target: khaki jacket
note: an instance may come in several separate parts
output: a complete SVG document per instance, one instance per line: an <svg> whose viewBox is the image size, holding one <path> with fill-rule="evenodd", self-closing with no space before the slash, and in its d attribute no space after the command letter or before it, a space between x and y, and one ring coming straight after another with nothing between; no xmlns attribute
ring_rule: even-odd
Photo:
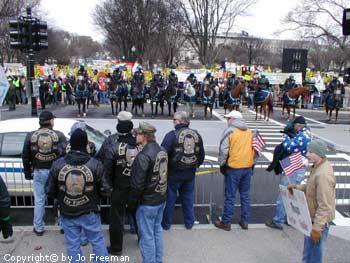
<svg viewBox="0 0 350 263"><path fill-rule="evenodd" d="M330 163L327 159L323 159L321 163L311 169L309 178L305 185L298 185L297 189L305 192L311 219L313 223L313 229L318 230L323 230L325 224L332 221L335 217L335 194L336 180L334 174L333 169Z"/></svg>

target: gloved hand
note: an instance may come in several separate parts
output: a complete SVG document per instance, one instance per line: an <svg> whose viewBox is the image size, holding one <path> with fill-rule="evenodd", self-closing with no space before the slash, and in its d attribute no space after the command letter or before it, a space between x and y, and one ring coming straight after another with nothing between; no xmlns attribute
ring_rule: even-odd
<svg viewBox="0 0 350 263"><path fill-rule="evenodd" d="M228 167L227 166L226 164L222 165L220 167L220 172L224 175L226 176L226 172Z"/></svg>
<svg viewBox="0 0 350 263"><path fill-rule="evenodd" d="M296 189L298 187L294 184L290 184L290 186L289 184L287 188L290 194L293 195L293 189Z"/></svg>
<svg viewBox="0 0 350 263"><path fill-rule="evenodd" d="M312 229L310 236L310 240L311 239L313 243L317 243L321 240L322 236L322 231L318 230Z"/></svg>
<svg viewBox="0 0 350 263"><path fill-rule="evenodd" d="M24 172L25 175L25 179L28 180L33 180L33 174L30 172Z"/></svg>

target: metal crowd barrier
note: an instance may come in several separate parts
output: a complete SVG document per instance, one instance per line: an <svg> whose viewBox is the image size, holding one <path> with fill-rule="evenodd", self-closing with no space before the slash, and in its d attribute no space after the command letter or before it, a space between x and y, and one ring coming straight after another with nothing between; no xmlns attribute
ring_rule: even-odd
<svg viewBox="0 0 350 263"><path fill-rule="evenodd" d="M224 202L224 177L220 172L217 162L205 160L204 164L196 171L195 202L196 209L202 209L201 213L206 215L207 221L211 222L214 211L222 210ZM22 161L2 161L0 163L0 174L5 182L12 199L12 208L33 208L34 206L32 181L25 180L22 171ZM278 186L280 178L272 172L267 172L266 169L269 163L267 162L258 161L254 168L254 174L251 181L251 206L271 206L275 205L276 200L278 193ZM336 205L350 205L350 162L331 161L337 181L336 190ZM101 203L102 208L110 205L109 199L104 199ZM46 207L53 208L53 200L47 200ZM238 195L236 199L236 206L240 204Z"/></svg>

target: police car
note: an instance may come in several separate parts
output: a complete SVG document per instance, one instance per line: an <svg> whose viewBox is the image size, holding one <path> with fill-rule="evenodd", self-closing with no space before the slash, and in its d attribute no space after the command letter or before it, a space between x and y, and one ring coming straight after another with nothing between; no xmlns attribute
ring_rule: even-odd
<svg viewBox="0 0 350 263"><path fill-rule="evenodd" d="M24 175L22 171L23 166L21 157L24 141L27 133L39 129L39 123L38 118L24 118L22 119L16 119L0 121L0 174L7 185L10 195L17 196L21 196L32 195L32 181L28 181L24 179ZM78 120L61 118L56 118L54 122L54 129L62 132L68 140L71 127ZM102 133L88 125L85 126L89 141L94 142L97 150L100 148L106 136Z"/></svg>

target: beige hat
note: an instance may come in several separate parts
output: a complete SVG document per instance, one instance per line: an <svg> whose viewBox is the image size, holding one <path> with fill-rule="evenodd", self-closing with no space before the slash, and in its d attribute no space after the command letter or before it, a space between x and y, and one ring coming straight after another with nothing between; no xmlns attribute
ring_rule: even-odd
<svg viewBox="0 0 350 263"><path fill-rule="evenodd" d="M244 117L242 115L239 111L233 110L231 112L223 116L226 118L241 119Z"/></svg>
<svg viewBox="0 0 350 263"><path fill-rule="evenodd" d="M130 112L126 111L120 111L118 115L117 116L118 121L130 121L132 118L132 114Z"/></svg>
<svg viewBox="0 0 350 263"><path fill-rule="evenodd" d="M145 133L147 134L154 133L156 132L156 128L152 125L147 122L140 122L139 125L139 127L134 130L136 133L141 134Z"/></svg>

